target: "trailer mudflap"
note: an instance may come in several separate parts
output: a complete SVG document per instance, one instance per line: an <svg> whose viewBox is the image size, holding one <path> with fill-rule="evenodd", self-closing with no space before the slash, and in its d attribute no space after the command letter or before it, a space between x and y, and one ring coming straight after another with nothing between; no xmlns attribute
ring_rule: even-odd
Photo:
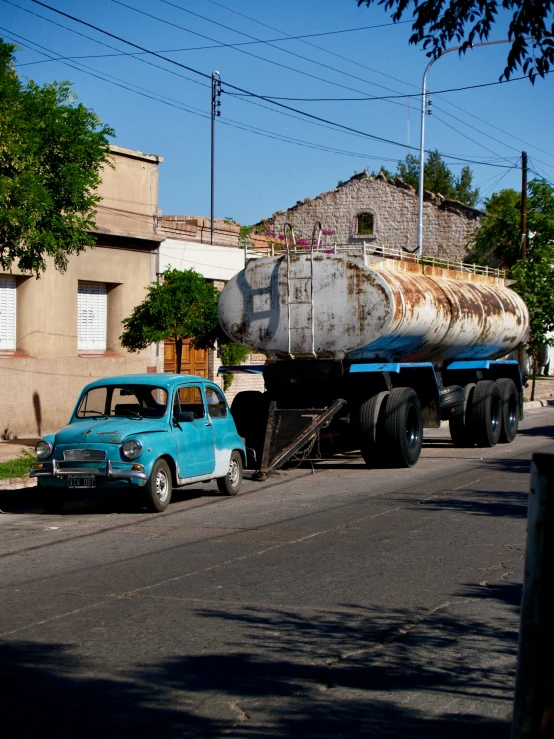
<svg viewBox="0 0 554 739"><path fill-rule="evenodd" d="M254 474L254 479L261 481L265 480L271 473L278 469L313 438L319 430L328 424L333 417L342 407L347 402L343 399L338 399L325 409L279 409L274 401L270 403L263 454L260 469Z"/></svg>

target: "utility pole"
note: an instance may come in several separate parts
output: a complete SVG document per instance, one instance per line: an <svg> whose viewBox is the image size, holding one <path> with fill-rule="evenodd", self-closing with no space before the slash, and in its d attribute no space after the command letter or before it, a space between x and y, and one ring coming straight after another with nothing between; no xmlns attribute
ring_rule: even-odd
<svg viewBox="0 0 554 739"><path fill-rule="evenodd" d="M520 258L525 260L527 249L527 177L528 171L527 156L527 152L522 152L522 193L521 202L520 225Z"/></svg>
<svg viewBox="0 0 554 739"><path fill-rule="evenodd" d="M211 81L211 231L210 244L214 245L214 191L215 169L215 119L221 115L220 109L221 105L221 86L220 75L218 71L213 71Z"/></svg>

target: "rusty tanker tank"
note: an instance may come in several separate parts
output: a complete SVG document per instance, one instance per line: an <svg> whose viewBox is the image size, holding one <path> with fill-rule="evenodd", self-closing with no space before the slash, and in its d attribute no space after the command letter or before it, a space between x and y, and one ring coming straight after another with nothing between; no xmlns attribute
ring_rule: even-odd
<svg viewBox="0 0 554 739"><path fill-rule="evenodd" d="M342 249L317 246L299 249L288 237L281 253L255 257L223 289L219 303L220 324L232 340L268 357L262 367L222 367L222 372L262 372L266 392L242 391L235 396L231 409L239 432L250 450L247 463L262 480L302 448L329 434L335 449L344 444L360 451L367 466L413 467L422 451L423 428L436 428L448 420L453 446L488 446L514 441L523 411L523 381L518 363L505 357L527 339L529 316L524 302L498 270L417 257L407 253L348 246Z"/></svg>
<svg viewBox="0 0 554 739"><path fill-rule="evenodd" d="M322 253L294 254L250 260L244 269L227 284L220 298L219 317L223 328L230 338L254 350L265 352L272 359L330 358L337 360L396 362L431 362L437 364L450 360L494 359L507 355L525 339L528 329L528 312L524 302L499 273L470 271L468 267L455 269L418 262L367 255Z"/></svg>

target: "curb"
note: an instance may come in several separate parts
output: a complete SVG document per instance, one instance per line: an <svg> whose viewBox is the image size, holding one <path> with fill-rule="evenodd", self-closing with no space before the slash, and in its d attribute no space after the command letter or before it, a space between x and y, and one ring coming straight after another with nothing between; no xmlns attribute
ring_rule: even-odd
<svg viewBox="0 0 554 739"><path fill-rule="evenodd" d="M7 478L3 480L0 480L0 491L5 491L18 490L36 487L37 483L36 478L31 478L26 476L19 478Z"/></svg>
<svg viewBox="0 0 554 739"><path fill-rule="evenodd" d="M536 400L532 401L524 401L524 410L543 407L554 406L554 400Z"/></svg>

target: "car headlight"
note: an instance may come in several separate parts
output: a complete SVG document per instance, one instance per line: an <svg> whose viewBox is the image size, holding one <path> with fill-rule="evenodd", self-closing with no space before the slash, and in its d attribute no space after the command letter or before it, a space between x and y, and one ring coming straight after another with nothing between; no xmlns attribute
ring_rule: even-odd
<svg viewBox="0 0 554 739"><path fill-rule="evenodd" d="M45 459L51 455L53 450L53 447L51 443L45 440L39 440L35 446L35 450L36 454L39 459Z"/></svg>
<svg viewBox="0 0 554 739"><path fill-rule="evenodd" d="M137 458L141 453L142 449L142 445L138 440L131 439L124 442L122 446L122 453L127 459L132 460Z"/></svg>

